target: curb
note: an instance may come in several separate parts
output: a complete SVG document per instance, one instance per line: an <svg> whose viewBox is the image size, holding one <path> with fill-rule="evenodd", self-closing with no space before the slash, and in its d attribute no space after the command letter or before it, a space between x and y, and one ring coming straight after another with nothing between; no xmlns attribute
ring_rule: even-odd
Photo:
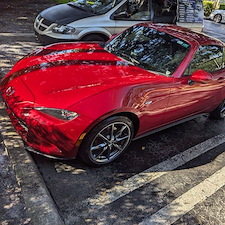
<svg viewBox="0 0 225 225"><path fill-rule="evenodd" d="M64 223L58 212L57 207L54 202L39 172L37 167L29 153L25 150L22 139L16 132L10 121L10 120L6 113L4 105L0 95L0 116L1 134L3 138L3 142L8 153L9 158L15 172L17 180L22 189L22 193L29 216L31 220L31 224L36 225L64 225Z"/></svg>

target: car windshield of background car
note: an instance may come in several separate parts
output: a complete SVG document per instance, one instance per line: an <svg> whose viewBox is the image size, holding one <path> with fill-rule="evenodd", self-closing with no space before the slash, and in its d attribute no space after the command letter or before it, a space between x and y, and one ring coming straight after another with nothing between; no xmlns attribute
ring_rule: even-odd
<svg viewBox="0 0 225 225"><path fill-rule="evenodd" d="M123 0L95 0L97 1L91 0L90 1L84 0L76 0L78 1L67 3L71 6L74 6L82 9L89 12L93 13L97 15L101 15L107 12L117 5L118 3L122 1Z"/></svg>
<svg viewBox="0 0 225 225"><path fill-rule="evenodd" d="M189 51L190 47L188 43L183 40L168 34L164 32L159 31L150 27L144 26L135 25L124 32L117 36L106 44L105 49L110 52L130 62L134 65L150 71L156 72L166 76L171 76L176 70Z"/></svg>

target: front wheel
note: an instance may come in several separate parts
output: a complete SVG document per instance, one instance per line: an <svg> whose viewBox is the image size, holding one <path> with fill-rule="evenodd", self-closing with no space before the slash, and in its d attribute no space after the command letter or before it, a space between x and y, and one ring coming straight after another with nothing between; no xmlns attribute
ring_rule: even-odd
<svg viewBox="0 0 225 225"><path fill-rule="evenodd" d="M217 14L213 17L213 21L219 23L220 23L222 19L222 15L221 14Z"/></svg>
<svg viewBox="0 0 225 225"><path fill-rule="evenodd" d="M79 151L79 155L83 161L90 165L95 166L105 165L113 161L121 155L126 149L130 143L133 137L134 131L133 124L129 118L121 116L114 116L116 117L111 117L101 122L88 133L82 143Z"/></svg>

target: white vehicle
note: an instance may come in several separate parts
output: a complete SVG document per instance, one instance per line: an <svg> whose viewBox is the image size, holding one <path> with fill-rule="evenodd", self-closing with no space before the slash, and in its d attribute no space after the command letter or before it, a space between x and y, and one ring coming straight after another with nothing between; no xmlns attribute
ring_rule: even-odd
<svg viewBox="0 0 225 225"><path fill-rule="evenodd" d="M73 40L86 41L94 40L101 41L107 41L109 37L120 32L134 24L142 22L151 22L175 24L191 28L195 30L201 31L203 24L203 9L202 0L122 0L76 0L76 1L51 7L41 12L37 17L34 23L35 32L39 40L44 43L49 43L61 41L69 41Z"/></svg>
<svg viewBox="0 0 225 225"><path fill-rule="evenodd" d="M210 19L214 21L215 22L220 23L221 22L225 22L225 10L217 10L213 11L210 15Z"/></svg>

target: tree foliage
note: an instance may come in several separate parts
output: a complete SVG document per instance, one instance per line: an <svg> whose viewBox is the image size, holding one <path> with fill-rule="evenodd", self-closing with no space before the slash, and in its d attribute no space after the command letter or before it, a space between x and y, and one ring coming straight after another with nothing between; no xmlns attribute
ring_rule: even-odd
<svg viewBox="0 0 225 225"><path fill-rule="evenodd" d="M213 11L214 3L213 1L203 1L204 11L204 16L208 17L211 13Z"/></svg>

